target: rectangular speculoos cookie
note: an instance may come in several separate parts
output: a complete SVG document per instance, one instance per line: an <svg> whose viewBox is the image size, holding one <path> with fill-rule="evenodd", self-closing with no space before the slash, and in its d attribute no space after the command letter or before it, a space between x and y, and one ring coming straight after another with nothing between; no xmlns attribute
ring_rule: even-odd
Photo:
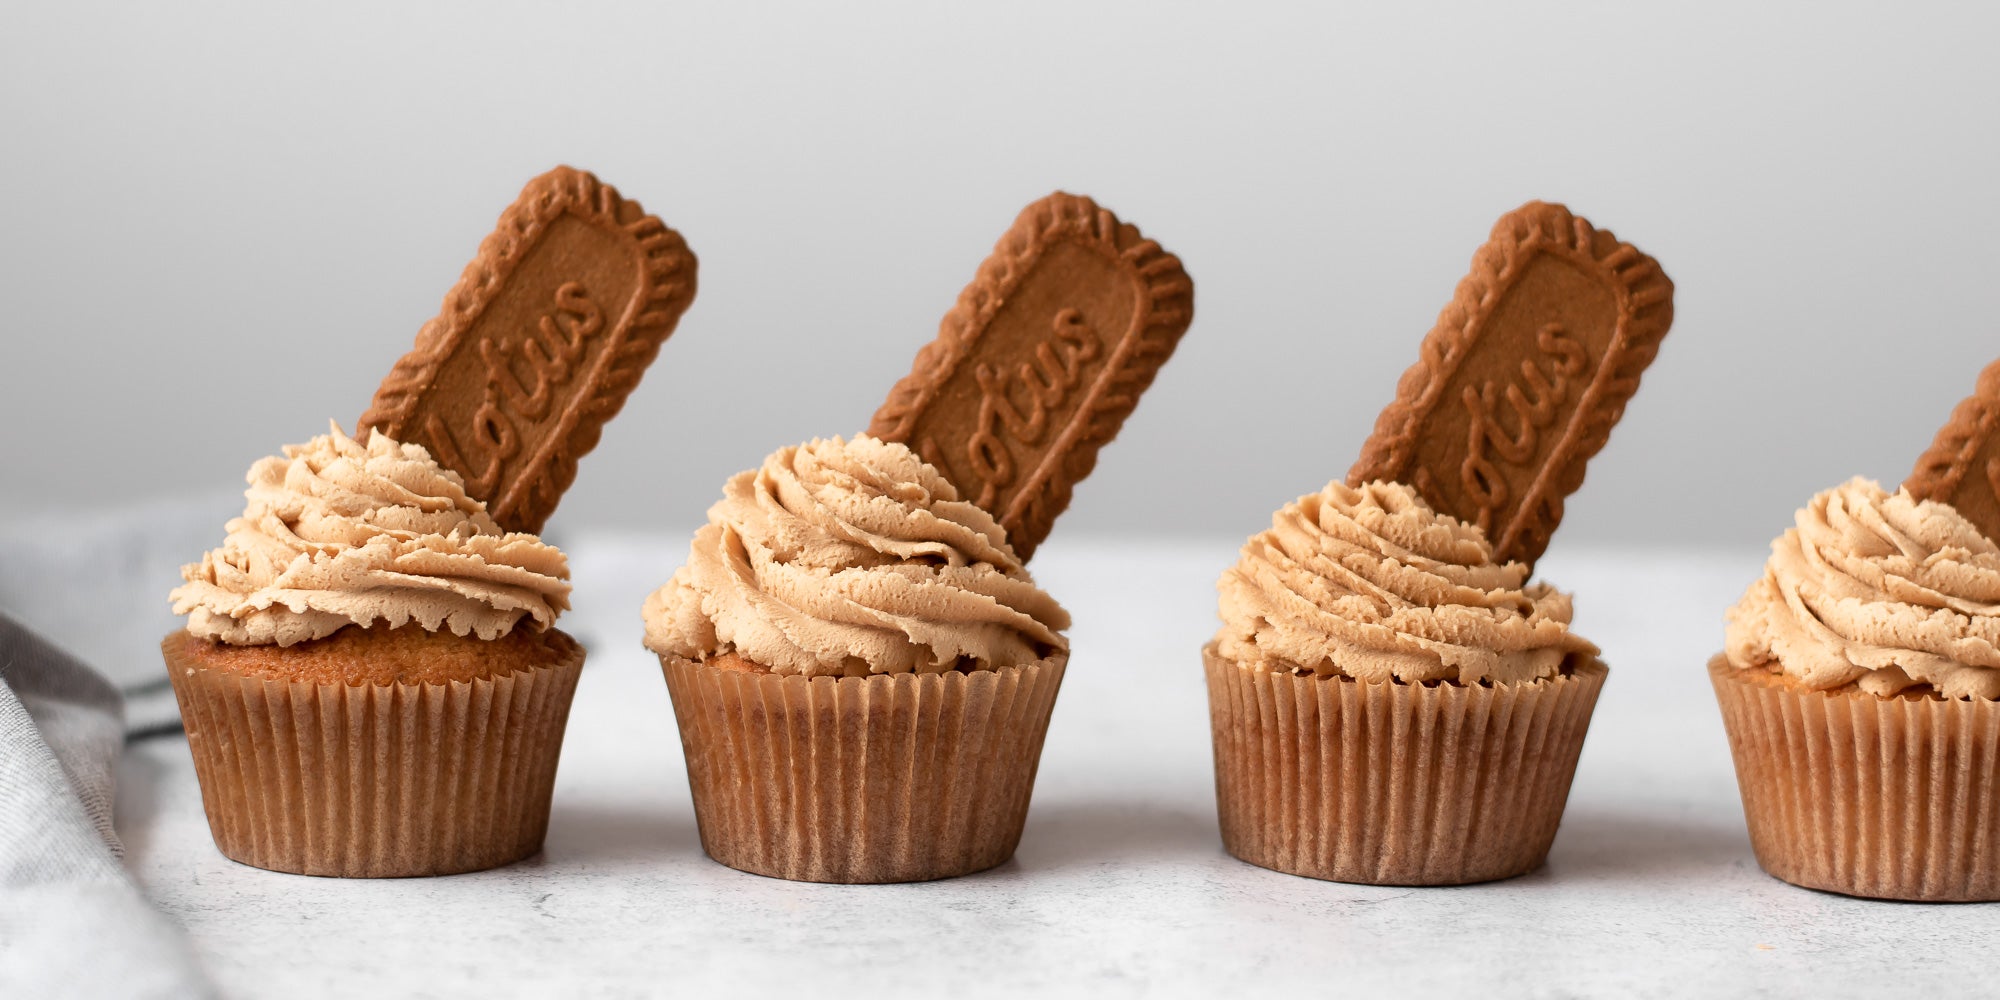
<svg viewBox="0 0 2000 1000"><path fill-rule="evenodd" d="M511 530L538 532L574 479L578 460L597 443L603 424L617 412L695 295L697 261L679 234L587 172L560 166L528 183L447 296L439 315L421 328L414 348L398 361L360 420L360 429L376 428L401 441L425 446L440 463L464 476L470 495L485 501L497 522Z"/></svg>
<svg viewBox="0 0 2000 1000"><path fill-rule="evenodd" d="M1981 371L1972 394L1959 403L1929 449L1919 459L1913 472L1903 485L1916 499L1948 502L1991 539L2000 539L2000 436L1994 432L2000 424L2000 360Z"/></svg>
<svg viewBox="0 0 2000 1000"><path fill-rule="evenodd" d="M1072 488L1093 469L1098 451L1113 438L1192 321L1193 286L1177 258L1088 198L1058 192L1027 206L941 323L938 337L919 352L911 372L896 385L870 425L869 434L908 445L1002 523L1021 558L1029 558L1070 500Z"/></svg>
<svg viewBox="0 0 2000 1000"><path fill-rule="evenodd" d="M1399 381L1396 399L1384 410L1348 478L1354 484L1376 479L1407 482L1439 511L1483 527L1501 560L1536 561L1563 515L1565 498L1582 484L1586 463L1605 443L1672 323L1672 284L1655 260L1559 205L1532 202L1501 218L1422 345L1420 358Z"/></svg>

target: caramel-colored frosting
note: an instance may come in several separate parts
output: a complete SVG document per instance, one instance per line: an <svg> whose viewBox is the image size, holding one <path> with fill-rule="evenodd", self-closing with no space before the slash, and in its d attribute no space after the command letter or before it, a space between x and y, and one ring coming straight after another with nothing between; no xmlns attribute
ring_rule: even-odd
<svg viewBox="0 0 2000 1000"><path fill-rule="evenodd" d="M188 615L188 632L233 645L289 645L330 635L348 625L397 627L413 622L425 629L490 639L506 634L525 618L546 629L568 605L568 568L563 554L534 535L504 532L487 513L483 503L467 495L460 476L438 465L425 450L373 431L365 445L345 435L335 423L330 433L256 462L249 471L245 513L227 523L225 543L182 571L186 583L172 592L176 613Z"/></svg>
<svg viewBox="0 0 2000 1000"><path fill-rule="evenodd" d="M1068 614L1033 582L991 514L961 499L952 484L905 446L861 435L848 442L836 438L778 450L758 469L734 475L693 540L688 563L644 603L646 645L656 652L696 659L731 652L781 675L831 676L996 669L1028 664L1067 649Z"/></svg>
<svg viewBox="0 0 2000 1000"><path fill-rule="evenodd" d="M2000 548L1948 503L1915 500L1906 490L1891 495L1873 481L1858 477L1813 497L1795 516L1795 525L1773 542L1763 575L1727 614L1727 656L1735 667L1780 670L1812 690L1826 690L1854 683L1863 691L1885 696L1922 683L1948 698L2000 699Z"/></svg>
<svg viewBox="0 0 2000 1000"><path fill-rule="evenodd" d="M1219 611L1224 623L1216 637L1218 654L1247 667L1369 681L1519 682L1554 676L1570 655L1596 655L1597 647L1570 632L1571 599L1545 584L1525 585L1530 570L1521 563L1495 563L1490 542L1477 527L1433 511L1408 485L1372 481L1355 490L1337 481L1276 511L1269 529L1248 539L1238 561L1219 581Z"/></svg>

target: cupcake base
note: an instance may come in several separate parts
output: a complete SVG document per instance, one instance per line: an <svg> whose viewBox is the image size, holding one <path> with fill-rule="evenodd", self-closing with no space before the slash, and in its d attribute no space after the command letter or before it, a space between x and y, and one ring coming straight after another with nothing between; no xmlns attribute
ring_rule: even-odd
<svg viewBox="0 0 2000 1000"><path fill-rule="evenodd" d="M1557 830L1592 711L1608 670L1597 659L1578 663L1551 680L1487 686L1373 683L1246 669L1217 655L1213 642L1202 650L1210 697L1219 817L1224 847L1238 859L1276 871L1333 881L1385 885L1451 885L1495 880L1525 873L1543 864Z"/></svg>
<svg viewBox="0 0 2000 1000"><path fill-rule="evenodd" d="M231 860L269 870L317 876L390 877L442 875L497 867L535 853L543 843L561 742L584 651L572 638L553 630L546 634L547 663L492 676L442 682L357 684L276 680L224 668L203 655L212 642L175 631L161 645L181 711L215 844Z"/></svg>
<svg viewBox="0 0 2000 1000"><path fill-rule="evenodd" d="M1765 872L1795 885L1857 896L1910 901L1988 901L2000 898L2000 703L1943 699L1927 692L1885 698L1854 690L1812 691L1772 671L1737 669L1719 654L1709 662L1709 672L1727 730L1755 856Z"/></svg>
<svg viewBox="0 0 2000 1000"><path fill-rule="evenodd" d="M850 883L912 882L960 876L993 867L1012 856L1021 836L1047 726L1066 664L1065 655L1006 670L807 679L668 656L660 657L682 737L701 842L712 859L741 871L799 881Z"/></svg>

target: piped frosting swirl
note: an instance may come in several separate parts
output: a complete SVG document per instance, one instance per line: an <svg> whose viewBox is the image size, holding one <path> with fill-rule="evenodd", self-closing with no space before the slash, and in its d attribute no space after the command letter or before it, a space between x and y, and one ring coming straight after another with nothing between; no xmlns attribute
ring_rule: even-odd
<svg viewBox="0 0 2000 1000"><path fill-rule="evenodd" d="M1813 497L1795 516L1795 525L1773 542L1764 573L1727 614L1727 655L1733 666L1779 670L1811 689L1824 690L1855 684L1864 692L1886 696L1923 683L1947 698L2000 699L2000 548L1948 503L1916 500L1903 489L1891 495L1873 481L1858 477Z"/></svg>
<svg viewBox="0 0 2000 1000"><path fill-rule="evenodd" d="M1519 682L1554 676L1570 655L1596 655L1597 647L1570 632L1570 598L1545 584L1526 585L1529 570L1522 563L1495 563L1490 542L1477 527L1434 512L1408 485L1375 481L1353 489L1337 481L1276 511L1270 528L1248 539L1238 561L1218 582L1221 628L1216 637L1218 654L1247 667L1369 681Z"/></svg>
<svg viewBox="0 0 2000 1000"><path fill-rule="evenodd" d="M234 645L288 645L329 635L349 625L397 627L413 622L425 629L491 639L507 633L525 618L546 629L568 605L568 569L563 553L531 534L504 532L487 513L484 504L468 495L459 475L438 465L425 450L372 431L364 445L332 425L330 433L256 462L248 472L245 512L227 524L224 544L183 569L184 584L172 592L175 613L188 615L188 632Z"/></svg>
<svg viewBox="0 0 2000 1000"><path fill-rule="evenodd" d="M951 483L904 445L860 435L849 442L836 438L778 450L757 469L732 476L692 543L688 561L644 606L646 645L657 652L697 659L730 652L778 674L834 676L996 669L1032 663L1067 648L1068 613L1035 585L991 514L961 499Z"/></svg>

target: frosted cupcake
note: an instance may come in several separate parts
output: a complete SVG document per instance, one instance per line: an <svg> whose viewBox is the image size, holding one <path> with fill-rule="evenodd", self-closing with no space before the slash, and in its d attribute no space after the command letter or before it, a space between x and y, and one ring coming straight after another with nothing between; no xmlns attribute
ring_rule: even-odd
<svg viewBox="0 0 2000 1000"><path fill-rule="evenodd" d="M1949 504L1888 493L1872 481L1858 478L1815 496L1774 543L1763 575L1727 614L1726 650L1708 665L1731 743L1754 851L1767 872L1794 884L1856 895L1909 900L1987 900L2000 898L2000 860L1991 844L2000 830L2000 798L1992 793L2000 750L2000 548Z"/></svg>
<svg viewBox="0 0 2000 1000"><path fill-rule="evenodd" d="M906 447L862 436L781 448L756 469L731 478L694 538L687 563L644 603L645 644L660 656L679 724L704 850L730 867L788 879L836 882L913 881L963 875L1010 858L1021 834L1048 721L1067 660L1067 613L1030 578L997 522Z"/></svg>
<svg viewBox="0 0 2000 1000"><path fill-rule="evenodd" d="M1491 545L1479 528L1436 513L1406 485L1374 482L1354 488L1335 482L1280 509L1218 582L1221 629L1203 652L1210 696L1220 818L1225 848L1244 861L1284 872L1346 882L1423 885L1477 882L1522 874L1542 864L1557 830L1592 709L1606 673L1595 646L1570 631L1571 600L1546 584L1529 584L1526 565L1494 562Z"/></svg>
<svg viewBox="0 0 2000 1000"><path fill-rule="evenodd" d="M185 723L212 832L222 854L249 865L302 874L367 877L445 874L493 867L533 854L543 842L561 739L584 650L552 624L567 607L568 572L564 555L532 534L502 532L456 474L439 466L424 449L374 433L362 444L334 427L331 432L252 466L244 515L229 522L225 543L182 571L185 581L171 596L188 625L161 643Z"/></svg>

